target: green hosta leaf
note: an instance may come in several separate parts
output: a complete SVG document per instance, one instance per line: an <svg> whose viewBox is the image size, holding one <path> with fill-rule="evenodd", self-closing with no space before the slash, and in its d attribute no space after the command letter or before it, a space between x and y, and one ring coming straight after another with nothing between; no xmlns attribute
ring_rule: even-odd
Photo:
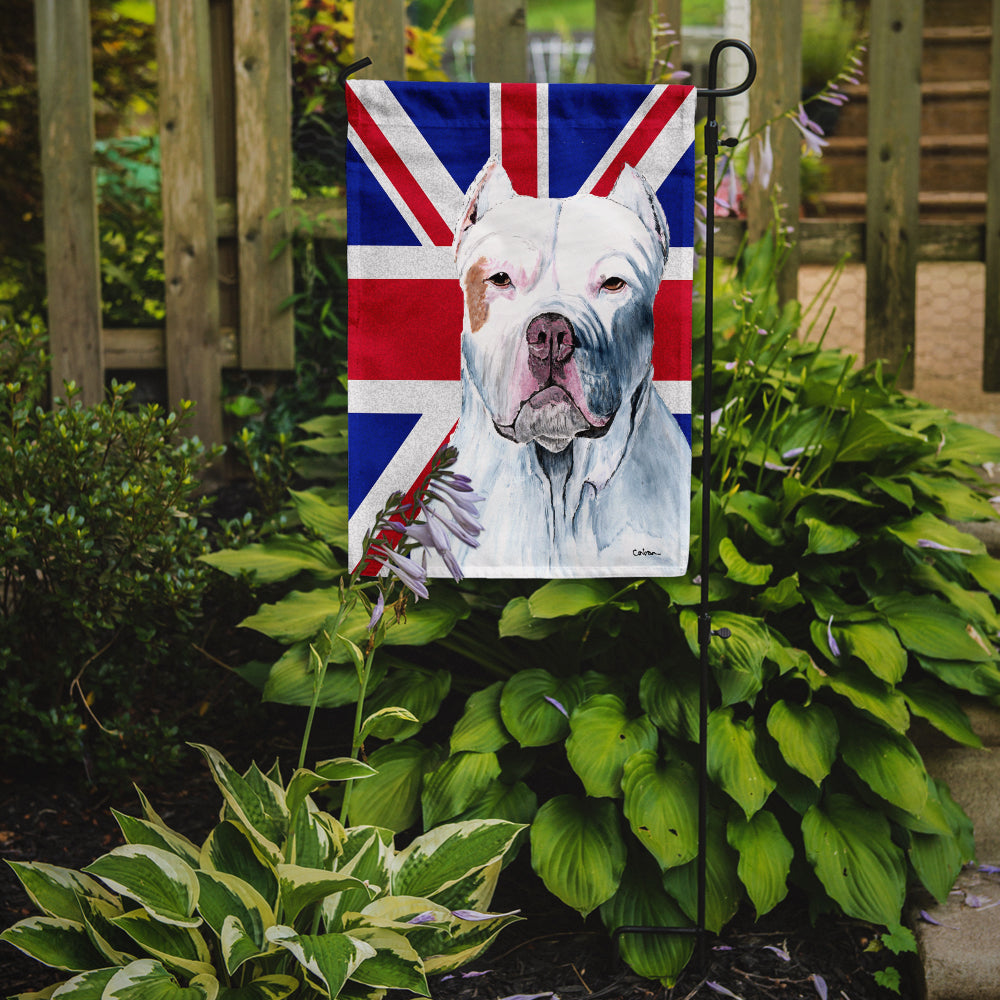
<svg viewBox="0 0 1000 1000"><path fill-rule="evenodd" d="M692 582L689 577L673 577L669 578L656 578L651 581L670 597L672 603L682 607L686 607L699 604L701 599L701 584ZM711 602L722 601L736 593L739 588L737 584L721 573L711 573L709 577L709 598Z"/></svg>
<svg viewBox="0 0 1000 1000"><path fill-rule="evenodd" d="M165 923L182 927L195 927L202 921L195 913L199 892L198 880L191 866L171 852L144 844L130 845L115 848L83 870L98 877L112 890L138 902L151 916Z"/></svg>
<svg viewBox="0 0 1000 1000"><path fill-rule="evenodd" d="M289 647L271 667L263 684L262 700L281 704L309 706L314 701L316 677L311 660L309 642L299 642ZM360 691L357 674L353 666L340 666L330 663L323 677L316 707L333 708L356 702ZM383 655L375 658L369 681L369 688L375 688L385 676L389 658ZM342 655L335 651L347 648L342 642L335 645L334 655Z"/></svg>
<svg viewBox="0 0 1000 1000"><path fill-rule="evenodd" d="M951 834L928 834L915 832L910 834L909 859L922 883L939 903L945 903L964 862L963 854L956 837Z"/></svg>
<svg viewBox="0 0 1000 1000"><path fill-rule="evenodd" d="M219 994L218 1000L284 1000L292 995L300 984L299 980L290 976L277 974L260 977L245 985L238 987L223 988Z"/></svg>
<svg viewBox="0 0 1000 1000"><path fill-rule="evenodd" d="M789 765L808 777L818 786L830 772L836 756L839 734L835 717L829 708L817 702L804 706L778 699L773 705L767 718L767 729L780 747L782 756Z"/></svg>
<svg viewBox="0 0 1000 1000"><path fill-rule="evenodd" d="M561 680L543 669L529 669L517 673L505 683L500 700L501 716L505 727L522 746L544 746L563 739L569 731L569 716L583 698L584 694L582 681L577 676Z"/></svg>
<svg viewBox="0 0 1000 1000"><path fill-rule="evenodd" d="M113 903L116 899L95 879L74 870L38 862L7 861L35 906L48 916L65 918L74 921L79 921L84 917L78 897L89 896Z"/></svg>
<svg viewBox="0 0 1000 1000"><path fill-rule="evenodd" d="M303 491L289 490L293 505L302 523L325 542L346 550L347 544L348 506L329 504L322 496L313 491Z"/></svg>
<svg viewBox="0 0 1000 1000"><path fill-rule="evenodd" d="M379 709L366 717L359 732L359 738L364 741L370 736L385 740L391 739L398 735L403 738L417 732L422 724L420 719L406 708L394 706Z"/></svg>
<svg viewBox="0 0 1000 1000"><path fill-rule="evenodd" d="M538 618L532 615L527 597L517 597L510 600L504 608L499 621L499 634L500 638L517 637L534 640L545 638L561 630L564 626L559 620Z"/></svg>
<svg viewBox="0 0 1000 1000"><path fill-rule="evenodd" d="M436 770L426 776L421 799L425 829L456 817L471 805L500 774L501 769L495 753L462 752L451 756Z"/></svg>
<svg viewBox="0 0 1000 1000"><path fill-rule="evenodd" d="M719 543L719 554L728 571L728 577L738 583L753 586L762 586L768 582L773 570L773 564L756 564L748 562L739 552L735 544L729 537L723 537Z"/></svg>
<svg viewBox="0 0 1000 1000"><path fill-rule="evenodd" d="M437 765L439 758L436 751L425 747L415 741L406 741L381 747L369 756L369 762L377 772L375 776L360 783L352 789L350 804L351 825L370 825L400 832L413 825L420 816L420 797L425 773Z"/></svg>
<svg viewBox="0 0 1000 1000"><path fill-rule="evenodd" d="M558 579L550 581L534 592L528 599L529 609L533 617L545 619L574 615L605 604L614 596L617 588L608 580L568 579Z"/></svg>
<svg viewBox="0 0 1000 1000"><path fill-rule="evenodd" d="M758 763L756 752L757 737L753 718L738 722L733 717L733 708L714 709L709 715L708 724L707 766L710 778L738 803L748 818L761 808L776 784Z"/></svg>
<svg viewBox="0 0 1000 1000"><path fill-rule="evenodd" d="M268 584L289 579L300 573L308 573L321 580L329 580L344 572L327 544L295 536L272 535L264 543L252 543L238 549L223 550L200 556L201 560L232 576L249 575L256 584Z"/></svg>
<svg viewBox="0 0 1000 1000"><path fill-rule="evenodd" d="M567 794L547 800L538 811L530 833L532 866L552 893L585 916L617 892L626 863L626 849L620 830L616 805L607 799L580 799Z"/></svg>
<svg viewBox="0 0 1000 1000"><path fill-rule="evenodd" d="M212 975L211 956L204 938L199 932L191 928L162 923L149 915L145 910L138 909L113 918L112 923L123 931L146 951L172 969L177 969L188 975Z"/></svg>
<svg viewBox="0 0 1000 1000"><path fill-rule="evenodd" d="M708 649L708 658L723 694L723 702L727 705L752 700L763 684L763 665L771 646L770 634L762 622L749 616L727 612L714 612L712 616L712 628L716 631L727 627L731 633L728 638L713 636ZM680 620L693 655L700 656L698 636L698 617L693 611L681 612Z"/></svg>
<svg viewBox="0 0 1000 1000"><path fill-rule="evenodd" d="M891 685L898 684L906 671L907 655L893 630L877 622L861 622L847 624L833 627L833 633L842 651L856 657L866 664L873 675Z"/></svg>
<svg viewBox="0 0 1000 1000"><path fill-rule="evenodd" d="M842 552L852 547L858 541L860 536L849 526L831 524L815 518L805 517L804 522L808 529L808 543L804 554L828 555Z"/></svg>
<svg viewBox="0 0 1000 1000"><path fill-rule="evenodd" d="M941 476L927 476L917 473L909 473L906 478L916 487L919 492L939 506L944 516L953 521L995 520L996 513L987 499L953 477Z"/></svg>
<svg viewBox="0 0 1000 1000"><path fill-rule="evenodd" d="M680 740L697 741L699 729L699 681L696 671L683 663L676 663L669 673L657 667L651 667L643 675L640 682L639 695L640 705L656 725L673 737Z"/></svg>
<svg viewBox="0 0 1000 1000"><path fill-rule="evenodd" d="M129 816L112 809L113 814L127 842L131 844L143 844L169 851L193 866L197 865L200 851L198 847L187 838L164 826L150 821Z"/></svg>
<svg viewBox="0 0 1000 1000"><path fill-rule="evenodd" d="M688 863L698 852L697 782L690 766L678 760L660 760L653 750L645 750L634 754L625 763L622 784L624 795L624 813L635 836L656 860L662 870Z"/></svg>
<svg viewBox="0 0 1000 1000"><path fill-rule="evenodd" d="M273 907L277 904L277 876L271 863L255 844L244 826L231 821L223 821L211 832L202 847L199 868L211 872L219 872L232 875L249 884Z"/></svg>
<svg viewBox="0 0 1000 1000"><path fill-rule="evenodd" d="M510 742L511 738L503 724L500 709L500 697L503 686L503 681L498 681L468 697L463 715L454 726L450 743L451 752L455 753L460 751L495 752Z"/></svg>
<svg viewBox="0 0 1000 1000"><path fill-rule="evenodd" d="M0 933L0 940L7 942L43 964L59 969L71 971L81 971L103 966L106 962L92 944L85 927L82 923L64 918L35 916L20 921Z"/></svg>
<svg viewBox="0 0 1000 1000"><path fill-rule="evenodd" d="M490 783L472 803L456 819L463 820L495 818L526 825L530 824L536 814L538 806L536 794L523 782L519 781L510 785L501 780L497 780Z"/></svg>
<svg viewBox="0 0 1000 1000"><path fill-rule="evenodd" d="M570 720L571 733L566 742L566 754L570 765L581 780L588 796L620 798L623 766L628 758L638 750L653 750L659 741L655 724L646 715L630 720L626 715L624 702L615 695L593 695L575 709Z"/></svg>
<svg viewBox="0 0 1000 1000"><path fill-rule="evenodd" d="M352 980L369 986L387 989L403 989L422 996L430 996L421 957L403 935L385 928L360 926L351 930L351 936L372 946L375 950L375 955L365 960L351 975Z"/></svg>
<svg viewBox="0 0 1000 1000"><path fill-rule="evenodd" d="M913 490L903 482L885 477L868 475L864 477L871 483L895 501L908 509L912 509L914 503Z"/></svg>
<svg viewBox="0 0 1000 1000"><path fill-rule="evenodd" d="M997 436L983 429L951 420L943 436L943 442L936 456L940 462L958 461L977 466L985 462L1000 462L1000 448Z"/></svg>
<svg viewBox="0 0 1000 1000"><path fill-rule="evenodd" d="M734 515L744 521L768 545L776 547L781 545L784 539L779 508L772 498L745 490L740 490L725 499L726 515Z"/></svg>
<svg viewBox="0 0 1000 1000"><path fill-rule="evenodd" d="M927 798L927 775L920 756L909 739L900 734L855 718L851 721L849 737L841 742L840 752L845 762L877 794L906 812L918 814L922 811Z"/></svg>
<svg viewBox="0 0 1000 1000"><path fill-rule="evenodd" d="M995 635L1000 631L1000 615L998 615L991 595L982 591L969 589L967 585L957 583L947 578L933 566L925 562L913 568L911 575L913 583L919 585L916 589L925 589L936 593L968 619L985 629L987 633Z"/></svg>
<svg viewBox="0 0 1000 1000"><path fill-rule="evenodd" d="M832 794L822 803L810 808L803 820L802 829L807 857L827 892L841 907L848 916L888 926L899 923L905 892L905 867L901 850L892 842L889 823L882 814L843 794Z"/></svg>
<svg viewBox="0 0 1000 1000"><path fill-rule="evenodd" d="M282 911L285 919L294 921L304 908L329 896L350 889L358 889L367 890L362 881L350 875L332 871L324 871L295 865L279 864L277 868L281 895ZM374 890L369 895L374 896Z"/></svg>
<svg viewBox="0 0 1000 1000"><path fill-rule="evenodd" d="M640 857L630 858L618 889L612 897L600 906L600 914L606 928L612 933L619 927L649 926L656 927L688 927L690 922L678 905L663 889L655 867ZM627 933L619 938L620 955L638 975L657 980L670 988L691 957L694 946L694 935Z"/></svg>
<svg viewBox="0 0 1000 1000"><path fill-rule="evenodd" d="M730 846L739 852L737 872L755 908L758 919L781 901L788 894L787 880L795 850L783 833L775 815L762 809L749 820L739 816L730 821L727 828L727 838Z"/></svg>
<svg viewBox="0 0 1000 1000"><path fill-rule="evenodd" d="M283 788L266 778L256 783L238 774L218 752L205 745L192 744L203 753L209 764L214 779L228 806L249 832L268 859L275 863L280 856L279 846L287 831L288 815Z"/></svg>
<svg viewBox="0 0 1000 1000"><path fill-rule="evenodd" d="M433 899L454 884L480 870L500 861L513 844L522 826L499 820L477 820L443 825L418 836L402 851L396 855L392 877L392 892L396 894L419 896Z"/></svg>
<svg viewBox="0 0 1000 1000"><path fill-rule="evenodd" d="M407 710L415 717L415 721L398 720L394 721L386 720L380 727L379 737L385 739L392 738L398 741L409 738L418 732L422 725L435 717L444 698L450 689L452 675L447 671L411 667L393 671L382 684L377 687L366 702L366 708L373 712L387 708L401 708Z"/></svg>
<svg viewBox="0 0 1000 1000"><path fill-rule="evenodd" d="M327 784L334 781L354 780L370 778L377 774L376 769L361 761L348 757L340 757L317 763L315 770L297 769L289 782L286 794L286 806L290 813L296 813L308 795Z"/></svg>
<svg viewBox="0 0 1000 1000"><path fill-rule="evenodd" d="M872 676L868 670L843 667L830 674L823 674L814 666L807 673L807 680L814 689L825 687L848 700L856 707L868 712L899 732L905 732L909 724L909 714L901 694L883 682Z"/></svg>
<svg viewBox="0 0 1000 1000"><path fill-rule="evenodd" d="M1000 695L1000 669L991 662L974 663L969 661L954 661L940 660L930 657L918 656L917 660L923 669L949 686L977 695L986 696Z"/></svg>
<svg viewBox="0 0 1000 1000"><path fill-rule="evenodd" d="M805 602L800 590L799 577L797 572L789 576L785 577L775 585L764 590L754 598L757 606L762 612L778 613L789 609Z"/></svg>
<svg viewBox="0 0 1000 1000"><path fill-rule="evenodd" d="M916 549L922 549L921 542L927 542L975 555L985 554L985 546L983 542L929 513L923 513L907 521L888 526L886 530L910 547Z"/></svg>
<svg viewBox="0 0 1000 1000"><path fill-rule="evenodd" d="M1000 560L988 555L981 555L963 560L965 567L971 574L979 585L994 596L1000 596Z"/></svg>
<svg viewBox="0 0 1000 1000"><path fill-rule="evenodd" d="M371 945L347 934L337 933L318 935L297 935L292 927L278 925L267 930L267 937L270 942L288 950L309 974L311 978L321 984L331 996L337 996L347 980L365 960L375 957L376 951Z"/></svg>
<svg viewBox="0 0 1000 1000"><path fill-rule="evenodd" d="M744 895L743 887L737 875L737 855L726 842L726 828L722 815L712 810L708 816L706 854L706 888L705 927L717 934L735 913ZM667 870L662 877L664 888L679 904L686 915L692 920L697 920L698 900L698 862L696 858L687 864Z"/></svg>
<svg viewBox="0 0 1000 1000"><path fill-rule="evenodd" d="M108 982L102 995L102 1000L216 1000L219 994L219 982L210 974L198 975L185 987L180 986L174 976L155 960L143 959L134 962L115 973Z"/></svg>
<svg viewBox="0 0 1000 1000"><path fill-rule="evenodd" d="M925 719L950 738L963 745L976 748L981 747L983 742L973 729L969 718L951 691L930 680L911 681L901 685L900 689L911 712Z"/></svg>
<svg viewBox="0 0 1000 1000"><path fill-rule="evenodd" d="M995 651L975 628L960 614L933 596L884 595L874 599L875 607L885 615L889 623L897 632L904 646L918 654L944 660L968 660L974 662L983 662L997 658Z"/></svg>
<svg viewBox="0 0 1000 1000"><path fill-rule="evenodd" d="M918 445L925 443L926 439L923 435L900 426L869 410L859 412L853 419L841 442L836 458L837 462L859 462L868 461L879 457L889 449L897 446Z"/></svg>
<svg viewBox="0 0 1000 1000"><path fill-rule="evenodd" d="M199 911L217 936L225 943L224 927L228 920L239 922L238 940L250 939L251 953L237 955L232 947L224 948L228 973L232 975L243 961L260 953L265 950L264 930L275 923L275 917L270 905L251 885L233 876L222 873L199 871L198 876L200 886ZM232 938L234 931L230 930L228 936Z"/></svg>

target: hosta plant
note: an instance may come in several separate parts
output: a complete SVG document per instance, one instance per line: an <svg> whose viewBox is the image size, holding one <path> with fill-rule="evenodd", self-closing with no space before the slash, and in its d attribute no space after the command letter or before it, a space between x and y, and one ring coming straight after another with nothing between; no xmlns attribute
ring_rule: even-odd
<svg viewBox="0 0 1000 1000"><path fill-rule="evenodd" d="M141 794L142 819L115 813L126 841L79 872L42 863L10 863L40 913L6 929L0 938L64 974L63 983L35 996L85 1000L276 1000L286 997L380 998L393 988L428 997L427 975L454 969L478 955L517 914L487 913L502 862L522 827L500 820L446 824L397 850L391 831L372 826L346 828L316 805L311 795L329 782L370 779L374 769L350 757L298 769L285 784L275 766L267 774L254 765L241 775L216 750L201 746L224 802L220 820L200 846L167 826Z"/></svg>
<svg viewBox="0 0 1000 1000"><path fill-rule="evenodd" d="M900 917L908 884L921 884L941 900L974 850L970 823L945 786L928 776L909 729L918 716L961 744L979 745L958 696L1000 696L1000 562L954 523L995 517L975 466L1000 459L1000 440L896 391L878 364L856 369L852 359L796 336L804 324L797 303L779 309L773 289L776 247L769 240L745 250L740 268L716 291L712 480L695 486L692 567L700 567L702 545L709 545L711 625L732 635L711 639L707 757L709 785L706 926L717 933L744 903L763 915L796 887L808 895L814 914L829 909L888 928L905 941ZM359 786L351 803L355 821L399 827L422 814L425 827L484 815L530 823L531 861L549 890L583 915L598 910L606 926L688 926L697 918L699 634L700 580L695 569L684 579L564 580L510 587L499 621L498 657L505 675L479 682L451 731L446 757L412 737L374 748L369 758L380 774ZM638 973L671 982L692 953L690 936L624 935L622 952ZM451 638L497 629L496 619L478 609ZM710 489L711 536L699 537L702 488Z"/></svg>

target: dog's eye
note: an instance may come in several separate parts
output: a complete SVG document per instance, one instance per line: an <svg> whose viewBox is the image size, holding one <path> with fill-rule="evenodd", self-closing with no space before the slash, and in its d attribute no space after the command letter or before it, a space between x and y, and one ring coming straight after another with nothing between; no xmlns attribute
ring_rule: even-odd
<svg viewBox="0 0 1000 1000"><path fill-rule="evenodd" d="M626 287L626 281L620 277L616 276L613 276L606 279L601 286L602 290L613 292L619 291Z"/></svg>
<svg viewBox="0 0 1000 1000"><path fill-rule="evenodd" d="M508 273L501 271L489 276L487 280L496 287L503 288L508 288L513 284Z"/></svg>

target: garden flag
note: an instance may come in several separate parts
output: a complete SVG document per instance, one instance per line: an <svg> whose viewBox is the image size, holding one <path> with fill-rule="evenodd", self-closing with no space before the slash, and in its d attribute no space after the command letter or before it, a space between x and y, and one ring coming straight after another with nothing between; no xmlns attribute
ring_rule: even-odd
<svg viewBox="0 0 1000 1000"><path fill-rule="evenodd" d="M691 482L691 311L694 217L694 88L677 86L460 84L353 81L348 83L349 531L351 564L359 562L364 535L393 491L407 492L421 480L437 450L448 441L459 450L454 470L471 478L482 526L476 548L459 541L451 546L466 576L524 577L682 576L687 568ZM429 575L445 575L444 563L432 552Z"/></svg>

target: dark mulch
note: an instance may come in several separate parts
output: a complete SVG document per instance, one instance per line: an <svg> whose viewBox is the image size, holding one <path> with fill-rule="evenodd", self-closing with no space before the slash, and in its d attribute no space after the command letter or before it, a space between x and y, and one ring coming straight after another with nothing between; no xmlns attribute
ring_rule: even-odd
<svg viewBox="0 0 1000 1000"><path fill-rule="evenodd" d="M756 925L749 915L741 914L720 938L706 941L706 969L688 969L673 990L637 977L617 959L595 916L584 922L545 893L523 855L502 876L494 907L501 910L520 908L526 919L503 932L491 949L468 969L449 978L431 977L431 989L436 1000L491 1000L518 995L621 1000L681 1000L726 996L725 990L745 1000L816 999L825 987L830 1000L887 1000L891 995L875 984L872 973L892 963L903 972L902 997L918 995L904 963L883 952L865 951L872 940L871 929L857 922L827 918L811 927L803 904L790 901ZM73 868L80 868L122 841L110 807L134 814L140 812L134 795L123 791L110 797L72 782L72 776L7 776L0 779L0 859L37 860ZM167 823L197 840L206 834L218 816L219 796L202 762L192 753L192 766L150 793L153 804ZM3 995L42 987L61 978L5 944L0 944L0 985ZM31 906L8 866L0 865L0 928L32 914ZM279 734L272 742L291 748L291 729L281 717L274 724ZM222 740L219 745L236 763L245 760L244 746Z"/></svg>

